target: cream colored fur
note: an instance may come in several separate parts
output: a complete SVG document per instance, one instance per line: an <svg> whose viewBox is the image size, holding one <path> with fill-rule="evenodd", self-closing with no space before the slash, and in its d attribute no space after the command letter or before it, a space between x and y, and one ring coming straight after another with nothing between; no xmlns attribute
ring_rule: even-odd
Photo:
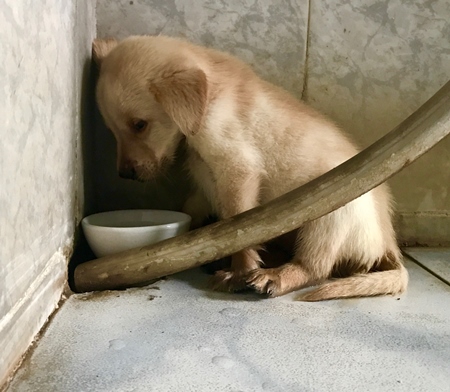
<svg viewBox="0 0 450 392"><path fill-rule="evenodd" d="M150 179L172 160L178 145L185 138L188 151L188 168L197 186L197 190L186 203L185 209L198 224L210 211L222 218L227 218L269 201L323 174L356 154L357 150L336 126L312 109L282 90L260 79L248 66L231 56L171 37L131 37L120 42L96 40L93 47L94 56L101 69L97 87L97 101L105 122L116 137L118 148L118 170L123 176L140 180ZM290 262L278 268L263 269L256 249L247 249L232 256L231 270L217 272L214 278L215 289L232 291L250 287L260 293L276 296L338 276L345 276L324 284L299 298L311 301L343 297L366 296L401 293L407 288L408 276L402 262L391 221L390 197L386 186L381 186L336 211L303 226L298 232L295 256Z"/></svg>

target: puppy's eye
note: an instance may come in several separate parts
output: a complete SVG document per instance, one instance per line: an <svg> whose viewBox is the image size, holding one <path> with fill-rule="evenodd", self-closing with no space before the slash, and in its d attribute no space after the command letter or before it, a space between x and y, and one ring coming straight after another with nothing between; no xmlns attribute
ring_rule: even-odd
<svg viewBox="0 0 450 392"><path fill-rule="evenodd" d="M147 126L147 121L143 120L135 120L134 122L133 120L132 126L133 130L138 133L144 131Z"/></svg>

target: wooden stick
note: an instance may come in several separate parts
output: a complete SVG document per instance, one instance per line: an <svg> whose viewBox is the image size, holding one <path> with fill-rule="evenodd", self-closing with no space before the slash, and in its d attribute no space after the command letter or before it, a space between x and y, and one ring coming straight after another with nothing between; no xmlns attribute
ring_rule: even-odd
<svg viewBox="0 0 450 392"><path fill-rule="evenodd" d="M300 227L304 223L318 218L346 204L377 186L418 158L450 133L450 81L425 104L388 134L360 153L324 175L268 203L231 218L150 246L131 250L91 261L80 265L75 269L74 282L77 291L87 291L122 288L139 284L200 265L229 255L247 247L263 243L280 235Z"/></svg>

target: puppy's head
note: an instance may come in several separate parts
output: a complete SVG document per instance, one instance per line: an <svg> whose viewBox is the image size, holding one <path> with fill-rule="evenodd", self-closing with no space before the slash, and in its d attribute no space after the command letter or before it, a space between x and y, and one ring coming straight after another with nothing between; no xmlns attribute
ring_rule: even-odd
<svg viewBox="0 0 450 392"><path fill-rule="evenodd" d="M100 74L96 91L98 106L107 126L113 133L117 142L117 165L119 173L122 177L146 181L154 177L165 164L172 161L177 147L183 136L190 137L201 129L207 101L207 82L205 73L187 56L182 43L165 37L132 37L120 42L113 40L95 40L93 46L93 56L100 69Z"/></svg>

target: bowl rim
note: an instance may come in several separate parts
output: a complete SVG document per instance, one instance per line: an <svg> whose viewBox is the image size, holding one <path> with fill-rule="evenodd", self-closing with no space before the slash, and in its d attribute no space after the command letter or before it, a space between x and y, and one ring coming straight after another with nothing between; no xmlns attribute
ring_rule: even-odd
<svg viewBox="0 0 450 392"><path fill-rule="evenodd" d="M117 229L129 231L134 229L153 228L168 228L185 223L190 223L192 219L191 216L183 212L171 210L157 209L123 209L119 210L114 210L101 212L89 215L84 217L81 222L83 226L88 226L93 228L112 229ZM102 215L108 215L114 213L124 213L135 212L168 212L178 214L180 219L173 222L164 223L151 225L131 226L127 227L110 225L106 226L89 222L89 218L90 218Z"/></svg>

